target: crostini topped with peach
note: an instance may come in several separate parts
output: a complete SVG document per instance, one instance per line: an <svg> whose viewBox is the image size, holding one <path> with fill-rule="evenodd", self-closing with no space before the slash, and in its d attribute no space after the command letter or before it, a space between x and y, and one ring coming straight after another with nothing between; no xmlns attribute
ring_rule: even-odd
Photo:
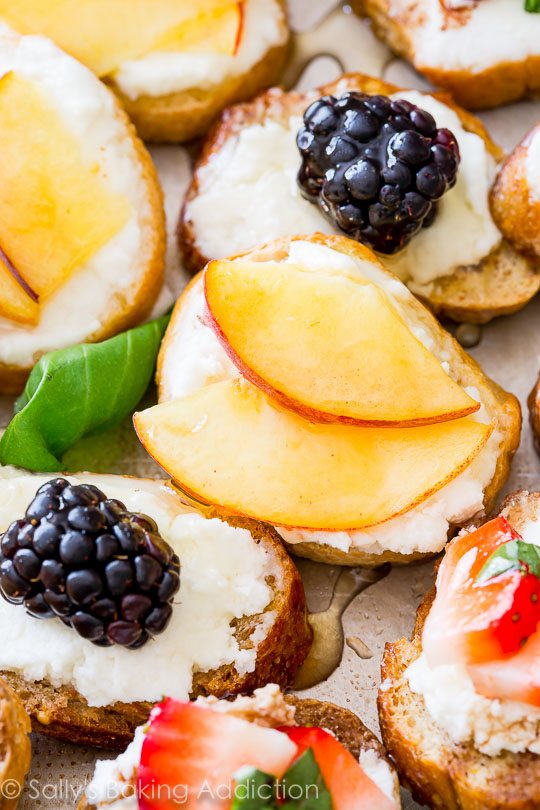
<svg viewBox="0 0 540 810"><path fill-rule="evenodd" d="M0 37L0 303L0 392L17 391L43 353L78 343L102 340L139 323L149 315L163 286L165 241L162 195L153 163L113 94L86 68L43 37L9 34Z"/></svg>
<svg viewBox="0 0 540 810"><path fill-rule="evenodd" d="M283 0L155 0L151 3L120 0L57 0L52 4L39 0L15 4L0 0L0 23L22 34L40 34L48 37L90 69L119 95L125 107L144 140L185 141L205 133L214 117L228 104L249 97L278 78L286 53L288 29Z"/></svg>
<svg viewBox="0 0 540 810"><path fill-rule="evenodd" d="M277 526L280 534L298 553L347 563L403 560L442 548L450 524L481 511L490 498L490 485L498 487L519 431L519 412L513 399L493 386L398 280L385 271L369 249L345 238L316 235L277 242L230 260L211 262L179 301L162 347L158 371L161 404L135 415L135 426L142 443L184 493L225 513L246 515Z"/></svg>

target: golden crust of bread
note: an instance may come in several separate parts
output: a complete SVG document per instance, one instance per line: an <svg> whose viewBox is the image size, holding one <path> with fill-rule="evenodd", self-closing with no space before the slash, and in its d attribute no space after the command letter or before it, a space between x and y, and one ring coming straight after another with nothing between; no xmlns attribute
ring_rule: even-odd
<svg viewBox="0 0 540 810"><path fill-rule="evenodd" d="M431 718L421 696L412 692L403 674L407 667L420 655L422 630L435 595L434 588L426 597L418 609L414 630L410 640L403 638L386 646L381 668L381 676L385 686L379 691L378 702L379 716L383 741L398 770L402 783L410 788L417 801L430 807L449 810L540 810L540 756L528 752L518 754L506 751L491 757L477 751L472 744L455 744ZM501 511L518 531L524 522L537 514L540 494L522 491L507 497Z"/></svg>
<svg viewBox="0 0 540 810"><path fill-rule="evenodd" d="M113 81L108 82L121 101L143 140L153 142L186 142L202 136L207 132L212 123L225 107L237 102L250 98L263 89L278 81L285 63L289 49L289 39L283 43L268 50L256 64L246 73L230 77L217 85L207 89L193 88L162 96L141 96L133 100L125 95ZM279 4L285 9L285 0L278 0Z"/></svg>
<svg viewBox="0 0 540 810"><path fill-rule="evenodd" d="M535 446L538 453L540 454L540 374L535 384L528 397L527 402L529 413L529 418Z"/></svg>
<svg viewBox="0 0 540 810"><path fill-rule="evenodd" d="M433 84L450 92L457 101L466 108L479 109L497 107L524 97L537 95L540 91L540 55L532 55L521 61L499 63L482 71L472 72L461 70L447 70L422 65L416 60L413 44L407 32L407 17L409 13L417 13L414 4L410 4L409 9L400 14L390 10L390 0L351 0L351 5L357 13L370 17L375 34L391 48L395 53L408 61ZM462 18L465 25L468 10L447 12L452 19Z"/></svg>
<svg viewBox="0 0 540 810"><path fill-rule="evenodd" d="M453 274L436 280L423 298L436 313L461 321L484 323L499 315L508 314L522 308L540 289L540 273L529 258L518 254L505 240L479 264L457 268ZM371 93L394 93L403 88L361 74L347 74L334 82L304 94L293 92L286 93L276 88L268 91L251 102L234 106L226 110L205 141L196 165L193 179L187 193L178 226L178 237L185 267L192 273L199 272L212 257L205 257L198 246L196 229L189 217L189 202L199 194L199 172L222 147L226 141L247 126L269 119L287 122L292 115L301 115L310 102L322 94L341 94L346 91L356 90ZM460 107L447 94L436 92L434 96L454 109L459 116L465 129L482 137L488 150L497 161L501 161L505 154L491 139L483 124L473 115Z"/></svg>
<svg viewBox="0 0 540 810"><path fill-rule="evenodd" d="M286 695L285 700L296 707L295 718L298 725L303 726L315 726L331 731L348 751L358 760L361 751L374 750L378 757L386 762L394 772L394 768L383 747L377 738L352 711L332 703L311 698L301 699L293 695ZM84 797L79 804L77 810L85 810L91 806ZM395 786L396 798L399 798L399 788L396 776Z"/></svg>
<svg viewBox="0 0 540 810"><path fill-rule="evenodd" d="M477 363L466 353L452 336L444 330L434 316L412 295L408 306L412 315L433 338L439 351L449 357L449 363L455 374L456 381L463 387L471 386L477 389L490 417L496 421L496 429L503 434L495 473L485 492L484 502L485 510L489 512L493 507L498 494L508 477L511 461L519 443L521 427L521 411L519 403L515 396L507 392L486 376ZM405 564L430 556L422 553L404 554L388 551L380 555L368 553L362 549L351 549L347 552L319 543L304 543L290 544L290 551L296 555L331 564L376 566L386 562ZM164 371L165 356L171 347L176 323L180 316L185 298L186 290L176 303L159 355L156 379L160 401L167 398ZM366 254L373 255L364 246L345 237L316 234L294 238L322 244L356 258L363 258ZM241 255L254 260L283 260L287 255L291 238L287 237ZM198 275L192 281L187 290L197 281Z"/></svg>
<svg viewBox="0 0 540 810"><path fill-rule="evenodd" d="M540 198L533 198L526 174L526 162L528 147L534 137L540 138L540 122L528 133L503 164L493 187L491 197L491 206L493 217L497 225L508 241L519 251L531 254L540 262Z"/></svg>
<svg viewBox="0 0 540 810"><path fill-rule="evenodd" d="M274 564L276 575L269 578L274 596L264 613L273 612L275 615L257 649L257 659L254 671L240 676L232 665L224 665L214 671L194 673L191 698L211 694L219 697L251 691L270 682L286 687L291 685L296 671L304 660L311 645L312 633L307 620L307 611L303 586L298 572L274 531L254 521L227 519L231 525L248 529L256 542L264 545ZM130 742L136 727L146 720L152 706L150 702L120 703L105 707L90 707L82 696L72 688L67 686L56 688L47 682L27 682L18 674L4 671L2 675L21 700L31 718L34 730L70 742L112 749L123 749ZM235 625L235 635L241 647L251 647L250 636L258 625L260 616L240 618Z"/></svg>
<svg viewBox="0 0 540 810"><path fill-rule="evenodd" d="M151 214L140 226L144 232L145 268L137 282L133 284L126 293L116 294L110 303L106 319L96 331L86 337L85 342L92 343L99 342L140 324L149 314L163 286L166 236L163 196L156 170L149 153L138 136L134 127L118 102L115 113L125 130L125 138L132 141L135 159L139 162L149 201ZM33 366L20 367L0 362L0 394L15 394L21 391ZM38 352L34 358L34 365L45 352ZM83 308L85 302L80 302Z"/></svg>
<svg viewBox="0 0 540 810"><path fill-rule="evenodd" d="M30 767L31 755L31 746L29 736L31 729L30 720L20 700L6 683L0 679L0 810L13 810L17 805L20 793L11 790L12 787L22 790L26 776ZM2 789L7 784L6 791Z"/></svg>

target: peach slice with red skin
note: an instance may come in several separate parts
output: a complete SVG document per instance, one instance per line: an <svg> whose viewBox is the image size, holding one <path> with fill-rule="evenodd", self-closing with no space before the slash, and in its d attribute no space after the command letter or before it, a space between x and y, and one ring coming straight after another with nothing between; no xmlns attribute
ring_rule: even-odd
<svg viewBox="0 0 540 810"><path fill-rule="evenodd" d="M0 19L21 34L44 34L101 77L113 74L123 62L144 57L155 50L193 48L196 43L208 43L209 49L217 52L234 54L241 34L243 13L243 2L231 0L154 0L150 3L146 0L46 0L0 0Z"/></svg>
<svg viewBox="0 0 540 810"><path fill-rule="evenodd" d="M381 428L313 423L276 405L257 388L241 377L210 385L189 396L164 403L134 415L134 424L140 440L150 454L185 492L197 500L219 506L227 513L252 517L278 526L326 531L342 531L363 529L408 511L440 489L469 465L485 444L493 428L470 417L438 424L412 428Z"/></svg>
<svg viewBox="0 0 540 810"><path fill-rule="evenodd" d="M109 189L96 166L84 163L79 144L54 107L36 84L13 71L0 78L0 260L0 315L23 324L35 324L39 318L39 304L65 282L67 278L121 230L131 214L131 204L127 198Z"/></svg>
<svg viewBox="0 0 540 810"><path fill-rule="evenodd" d="M187 52L194 51L228 55L235 55L238 51L242 40L244 17L244 2L232 2L221 8L209 11L203 12L198 16L182 24L168 33L154 44L153 51L163 50Z"/></svg>
<svg viewBox="0 0 540 810"><path fill-rule="evenodd" d="M367 425L413 426L458 419L479 409L479 403L471 397L446 373L437 359L413 334L382 289L363 278L317 271L279 262L212 261L204 272L205 295L212 327L232 360L244 376L283 405L312 420Z"/></svg>

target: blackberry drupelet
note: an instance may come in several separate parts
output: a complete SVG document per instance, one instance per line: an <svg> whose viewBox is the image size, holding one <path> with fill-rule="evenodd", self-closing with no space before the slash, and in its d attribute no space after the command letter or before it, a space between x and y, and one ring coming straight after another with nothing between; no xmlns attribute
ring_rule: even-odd
<svg viewBox="0 0 540 810"><path fill-rule="evenodd" d="M304 196L312 202L317 202L323 213L343 231L353 238L382 253L390 254L401 250L421 228L431 224L436 214L437 202L456 182L460 156L456 137L448 129L438 129L432 115L405 100L394 100L385 96L351 92L339 97L325 96L312 103L304 113L304 126L298 131L297 144L303 160L297 180Z"/></svg>
<svg viewBox="0 0 540 810"><path fill-rule="evenodd" d="M29 614L38 618L59 618L84 638L100 646L121 645L132 649L140 647L151 637L165 630L172 614L172 601L180 586L180 560L160 535L154 521L146 516L129 512L121 501L109 499L96 487L88 484L73 485L60 477L41 486L26 511L25 517L12 523L0 539L0 593L8 602L24 605Z"/></svg>

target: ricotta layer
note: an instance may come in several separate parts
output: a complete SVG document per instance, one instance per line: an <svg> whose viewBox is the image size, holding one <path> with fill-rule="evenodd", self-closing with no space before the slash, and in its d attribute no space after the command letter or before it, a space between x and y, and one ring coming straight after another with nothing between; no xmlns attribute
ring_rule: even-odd
<svg viewBox="0 0 540 810"><path fill-rule="evenodd" d="M125 61L113 75L116 84L131 100L143 96L160 96L191 89L207 90L233 77L248 73L264 56L272 48L282 45L287 40L288 30L284 10L276 0L245 0L242 37L239 49L235 55L218 54L206 51L175 52L169 51L154 52L140 59Z"/></svg>
<svg viewBox="0 0 540 810"><path fill-rule="evenodd" d="M405 554L438 551L444 547L450 525L463 522L483 509L484 490L494 475L501 437L495 430L486 444L470 466L444 487L422 503L404 514L365 530L352 532L320 532L276 527L280 535L289 543L312 542L328 545L346 552L351 548L363 548L367 553L380 554L387 550ZM213 331L205 322L205 303L202 278L198 278L185 294L180 315L169 326L167 347L161 356L160 397L162 401L189 395L209 384L234 377L240 374L227 355ZM315 269L333 270L363 275L387 291L396 307L418 339L438 357L437 349L427 331L414 321L407 303L414 299L406 287L396 279L389 277L373 264L367 261L361 262L322 245L295 240L290 247L288 261ZM489 416L482 407L475 416L488 423ZM440 356L441 365L452 376L446 357ZM479 400L478 391L467 389L470 395Z"/></svg>
<svg viewBox="0 0 540 810"><path fill-rule="evenodd" d="M135 782L145 734L145 726L136 729L134 739L125 752L115 759L97 761L92 780L85 790L85 796L91 805L105 804L112 810L137 810L138 804L135 792ZM255 690L253 697L240 696L231 702L209 698L198 698L197 703L207 706L214 711L230 713L242 719L270 727L296 725L294 718L294 708L285 702L281 691L277 685L269 684L265 687ZM398 788L396 775L385 760L378 756L373 749L361 751L359 760L362 768L368 776L391 800L395 800Z"/></svg>
<svg viewBox="0 0 540 810"><path fill-rule="evenodd" d="M83 161L94 168L111 190L127 197L131 204L132 213L122 230L71 275L53 295L42 303L39 323L35 326L20 325L0 316L0 362L17 366L31 366L43 352L82 342L109 320L110 314L119 303L129 307L133 289L145 275L152 247L144 232L153 214L141 163L112 93L85 67L44 38L35 36L20 37L6 34L1 36L0 59L0 75L11 70L34 83L56 108L66 127L79 141Z"/></svg>
<svg viewBox="0 0 540 810"><path fill-rule="evenodd" d="M29 616L23 608L0 599L0 670L16 671L29 681L46 680L56 687L67 685L74 687L92 706L105 706L116 702L159 701L165 694L185 701L190 695L194 672L211 670L232 663L240 674L253 671L256 664L258 627L255 631L252 649L240 649L231 626L232 620L263 613L274 596L265 579L271 573L279 578L268 552L254 541L247 530L232 527L218 519L207 519L182 504L174 492L161 481L84 474L79 477L68 476L71 482L86 482L98 485L108 497L119 499L131 511L147 514L157 522L161 534L181 558L181 587L174 604L172 619L166 630L138 650L129 650L116 645L106 648L96 646L56 619L42 620ZM5 531L11 522L22 517L35 492L51 476L19 474L0 479L0 532ZM262 616L259 625L273 620L274 612L268 611Z"/></svg>
<svg viewBox="0 0 540 810"><path fill-rule="evenodd" d="M506 699L500 700L489 699L477 693L464 665L447 665L430 668L425 657L422 653L407 669L404 674L412 691L423 696L427 710L437 725L444 729L455 744L471 742L477 750L489 756L495 756L504 750L516 753L530 751L540 755L540 710L523 703Z"/></svg>
<svg viewBox="0 0 540 810"><path fill-rule="evenodd" d="M526 155L526 175L530 197L536 202L540 202L540 124L533 130L532 137L527 146Z"/></svg>
<svg viewBox="0 0 540 810"><path fill-rule="evenodd" d="M231 136L197 173L198 194L187 204L186 215L193 225L199 250L208 258L222 258L284 236L318 231L329 234L342 233L322 214L317 205L301 197L296 179L301 159L294 139L303 121L297 115L284 123L271 120L244 127L236 136ZM421 230L398 255L381 257L385 264L404 281L426 294L429 286L435 279L451 274L460 266L477 264L499 244L502 236L491 218L488 197L497 166L481 137L464 129L457 114L448 106L430 95L415 90L395 93L395 98L403 98L431 113L439 126L451 129L458 141L461 157L456 185L443 196L435 220L430 227Z"/></svg>
<svg viewBox="0 0 540 810"><path fill-rule="evenodd" d="M445 72L460 71L479 73L493 66L511 62L521 62L532 56L540 56L540 15L526 12L522 3L511 0L478 0L456 15L445 10L444 5L440 0L422 0L421 4L414 0L388 0L388 15L398 20L410 45L415 67L439 68Z"/></svg>

